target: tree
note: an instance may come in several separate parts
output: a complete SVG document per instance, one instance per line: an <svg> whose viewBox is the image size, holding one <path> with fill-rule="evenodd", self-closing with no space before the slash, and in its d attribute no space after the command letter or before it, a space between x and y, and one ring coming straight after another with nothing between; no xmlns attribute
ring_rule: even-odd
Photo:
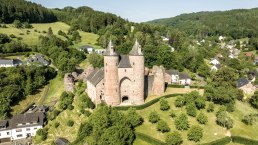
<svg viewBox="0 0 258 145"><path fill-rule="evenodd" d="M197 113L197 111L196 107L194 103L191 103L187 105L186 108L187 114L193 117L196 117Z"/></svg>
<svg viewBox="0 0 258 145"><path fill-rule="evenodd" d="M174 131L171 133L167 134L167 135L165 140L167 145L179 145L183 143L183 140L179 132L178 131Z"/></svg>
<svg viewBox="0 0 258 145"><path fill-rule="evenodd" d="M165 121L161 120L159 120L157 124L157 127L156 127L158 131L162 132L163 133L171 131L170 130L169 126L168 125Z"/></svg>
<svg viewBox="0 0 258 145"><path fill-rule="evenodd" d="M206 78L210 75L210 70L209 66L205 63L202 63L199 67L197 71L200 76Z"/></svg>
<svg viewBox="0 0 258 145"><path fill-rule="evenodd" d="M175 106L178 107L183 107L185 104L185 98L183 97L178 96L175 101Z"/></svg>
<svg viewBox="0 0 258 145"><path fill-rule="evenodd" d="M51 27L49 27L48 30L47 34L49 35L53 35L53 32Z"/></svg>
<svg viewBox="0 0 258 145"><path fill-rule="evenodd" d="M209 104L207 108L207 112L213 112L215 107L214 103L212 102L210 103Z"/></svg>
<svg viewBox="0 0 258 145"><path fill-rule="evenodd" d="M128 114L127 114L129 122L131 123L133 127L135 127L141 125L143 122L143 118L137 113L135 109L131 108L128 110Z"/></svg>
<svg viewBox="0 0 258 145"><path fill-rule="evenodd" d="M23 26L21 22L22 21L16 20L13 22L14 27L17 28L22 28Z"/></svg>
<svg viewBox="0 0 258 145"><path fill-rule="evenodd" d="M217 116L216 120L217 124L228 129L233 128L233 121L228 115L226 111L221 111L223 110L219 111L216 113L216 118Z"/></svg>
<svg viewBox="0 0 258 145"><path fill-rule="evenodd" d="M174 110L171 110L169 115L173 118L177 117L176 116L176 114Z"/></svg>
<svg viewBox="0 0 258 145"><path fill-rule="evenodd" d="M256 118L256 115L254 114L248 114L250 115L246 115L242 118L242 122L246 124L247 125L253 125L256 120L255 116Z"/></svg>
<svg viewBox="0 0 258 145"><path fill-rule="evenodd" d="M235 71L235 70L229 67L224 67L220 69L219 69L212 78L212 85L215 87L221 87L226 89L230 88L234 88L236 87L236 83L238 78L238 74Z"/></svg>
<svg viewBox="0 0 258 145"><path fill-rule="evenodd" d="M208 118L202 111L197 117L197 121L201 124L206 124L208 122Z"/></svg>
<svg viewBox="0 0 258 145"><path fill-rule="evenodd" d="M258 94L254 94L251 98L249 102L250 102L250 103L254 108L258 109Z"/></svg>
<svg viewBox="0 0 258 145"><path fill-rule="evenodd" d="M181 114L176 118L175 123L175 125L178 130L187 130L189 127L188 119L186 114Z"/></svg>
<svg viewBox="0 0 258 145"><path fill-rule="evenodd" d="M68 120L67 122L67 126L72 127L74 125L74 121L72 120Z"/></svg>
<svg viewBox="0 0 258 145"><path fill-rule="evenodd" d="M154 123L158 122L160 119L160 118L157 112L155 111L153 111L150 113L148 119L149 117L149 122Z"/></svg>
<svg viewBox="0 0 258 145"><path fill-rule="evenodd" d="M95 67L99 68L104 66L104 62L103 64L104 60L103 56L100 55L95 52L94 52L90 54L89 53L88 59L91 65L92 63L93 67L94 67L97 68Z"/></svg>
<svg viewBox="0 0 258 145"><path fill-rule="evenodd" d="M204 109L206 105L205 104L206 101L204 97L199 97L195 100L195 104L197 108L197 109L201 110L199 109Z"/></svg>
<svg viewBox="0 0 258 145"><path fill-rule="evenodd" d="M160 101L160 110L164 111L169 109L170 107L168 103L168 101L163 98L161 98Z"/></svg>
<svg viewBox="0 0 258 145"><path fill-rule="evenodd" d="M188 138L188 140L195 141L196 142L200 141L200 140L203 136L203 130L200 126L196 125L195 125L191 127L187 134Z"/></svg>
<svg viewBox="0 0 258 145"><path fill-rule="evenodd" d="M36 132L38 136L39 135L40 136L40 140L43 141L45 141L47 138L48 134L48 130L45 128L43 129L36 130L38 131Z"/></svg>

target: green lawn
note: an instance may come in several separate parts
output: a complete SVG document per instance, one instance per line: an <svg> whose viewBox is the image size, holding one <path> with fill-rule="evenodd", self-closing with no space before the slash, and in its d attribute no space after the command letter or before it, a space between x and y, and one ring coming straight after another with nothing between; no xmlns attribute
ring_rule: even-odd
<svg viewBox="0 0 258 145"><path fill-rule="evenodd" d="M151 124L148 120L148 115L149 115L151 111L157 111L160 116L162 120L166 121L171 129L171 131L176 130L174 123L174 119L169 116L169 111L161 111L159 108L159 103L157 103L145 109L141 110L137 112L142 115L144 119L144 123L140 126L136 128L136 132L140 132L153 137L162 141L166 141L165 140L166 133L162 133L157 131L156 128L156 124ZM258 122L257 122L252 126L248 126L242 123L241 121L241 117L245 114L253 113L257 113L257 111L249 106L249 104L243 103L237 101L236 106L236 111L230 114L232 118L234 121L234 128L230 130L231 134L250 138L258 140L257 131L255 131L258 127ZM206 110L201 110L208 116L209 120L209 121L207 125L201 125L204 131L204 135L202 139L199 143L204 143L216 140L225 137L225 134L229 131L217 125L215 121L216 119L215 113L211 113L207 113ZM174 104L176 98L170 98L166 100L168 100L170 104L172 110L174 110L178 116L181 112L186 112L185 109L176 108ZM196 144L195 142L189 141L187 139L187 131L180 131L181 134L183 139L183 144L185 145L189 145ZM196 119L196 118L188 116L188 121L189 119L190 126L193 125L199 124ZM135 144L136 145L140 145L137 140ZM215 111L219 108L218 104L215 109ZM199 110L198 113L200 112Z"/></svg>
<svg viewBox="0 0 258 145"><path fill-rule="evenodd" d="M148 145L150 144L140 139L136 138L133 144L136 145Z"/></svg>
<svg viewBox="0 0 258 145"><path fill-rule="evenodd" d="M2 28L0 29L0 33L6 34L8 35L13 34L17 37L22 37L24 42L25 43L29 45L37 45L39 41L38 38L41 35L47 35L42 32L45 31L47 32L49 27L51 27L55 35L58 35L58 31L61 30L67 33L70 26L62 22L56 22L54 23L48 23L36 24L32 24L33 28L31 29L20 29L14 28L12 24L8 24L7 27L9 28ZM81 37L81 42L78 43L71 47L77 48L83 45L88 44L95 46L96 48L100 48L100 47L95 45L99 36L95 34L91 33L83 32L84 31L79 31ZM59 36L60 38L65 39L63 36ZM31 31L28 33L27 35L27 31Z"/></svg>

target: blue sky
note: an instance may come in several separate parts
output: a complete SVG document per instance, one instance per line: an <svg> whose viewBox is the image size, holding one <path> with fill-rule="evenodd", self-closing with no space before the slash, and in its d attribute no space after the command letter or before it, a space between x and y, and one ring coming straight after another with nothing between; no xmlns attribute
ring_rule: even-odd
<svg viewBox="0 0 258 145"><path fill-rule="evenodd" d="M138 22L142 22L155 19L171 17L184 13L187 13L203 11L207 11L226 10L244 8L253 8L258 7L258 0L29 0L41 4L46 7L51 8L62 8L66 6L71 6L75 7L84 6L88 6L96 10L113 13L118 15L131 21Z"/></svg>

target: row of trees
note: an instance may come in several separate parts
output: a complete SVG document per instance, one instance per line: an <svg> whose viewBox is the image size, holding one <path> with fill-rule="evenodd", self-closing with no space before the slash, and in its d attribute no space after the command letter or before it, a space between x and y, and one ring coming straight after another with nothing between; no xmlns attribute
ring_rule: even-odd
<svg viewBox="0 0 258 145"><path fill-rule="evenodd" d="M5 68L0 68L0 117L3 118L9 116L10 106L18 102L24 98L26 96L35 93L35 91L44 85L46 85L50 79L54 78L56 75L56 73L54 69L49 67L41 67L29 66L31 67L27 67Z"/></svg>
<svg viewBox="0 0 258 145"><path fill-rule="evenodd" d="M1 34L0 32L0 53L9 53L22 52L26 52L31 50L27 45L20 41L15 41L10 38L10 37L5 34Z"/></svg>

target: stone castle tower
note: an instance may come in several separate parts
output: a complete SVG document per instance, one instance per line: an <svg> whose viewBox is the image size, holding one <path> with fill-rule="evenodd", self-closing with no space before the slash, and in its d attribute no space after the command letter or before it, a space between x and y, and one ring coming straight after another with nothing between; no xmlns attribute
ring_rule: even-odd
<svg viewBox="0 0 258 145"><path fill-rule="evenodd" d="M115 51L113 47L112 42L110 41L107 49L104 55L104 86L105 102L110 105L115 106L113 105L118 105L125 102L132 104L138 105L144 103L144 57L141 50L141 47L137 41L135 43L129 55L118 55Z"/></svg>

